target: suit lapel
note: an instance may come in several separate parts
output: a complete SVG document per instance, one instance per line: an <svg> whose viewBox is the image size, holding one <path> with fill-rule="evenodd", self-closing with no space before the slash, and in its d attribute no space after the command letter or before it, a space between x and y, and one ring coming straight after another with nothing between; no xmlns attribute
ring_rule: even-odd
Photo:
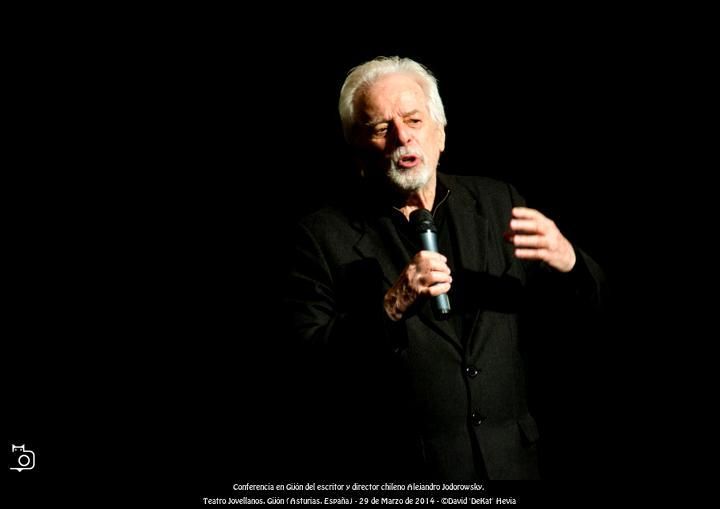
<svg viewBox="0 0 720 509"><path fill-rule="evenodd" d="M456 276L461 277L465 274L483 274L488 272L488 243L489 229L488 222L482 213L477 199L463 186L450 176L440 175L441 180L453 193L448 203L450 219L449 224L453 230L452 234L456 240L458 248L455 254ZM467 338L462 338L470 341L473 335L483 309L477 309L464 318L468 321L469 330L466 331ZM465 291L473 291L467 287Z"/></svg>
<svg viewBox="0 0 720 509"><path fill-rule="evenodd" d="M481 273L487 272L488 221L482 214L476 199L463 187L453 179L444 175L440 175L442 181L451 191L451 195L448 201L450 220L450 227L454 229L452 233L459 247L455 261L456 265L466 270Z"/></svg>
<svg viewBox="0 0 720 509"><path fill-rule="evenodd" d="M393 284L409 260L401 240L398 236L390 218L381 216L366 220L359 224L359 229L363 232L353 249L365 259L375 259L380 264L387 289Z"/></svg>

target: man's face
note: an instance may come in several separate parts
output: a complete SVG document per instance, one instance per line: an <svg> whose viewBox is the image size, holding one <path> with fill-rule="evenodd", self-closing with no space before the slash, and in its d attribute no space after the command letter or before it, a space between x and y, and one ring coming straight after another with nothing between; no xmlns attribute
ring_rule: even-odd
<svg viewBox="0 0 720 509"><path fill-rule="evenodd" d="M385 175L400 189L406 191L415 191L423 187L435 174L440 154L444 149L445 134L442 126L438 124L430 117L427 107L427 99L421 87L411 77L401 74L393 74L382 77L359 95L356 100L357 116L360 124L356 141L362 153L361 157L366 172Z"/></svg>

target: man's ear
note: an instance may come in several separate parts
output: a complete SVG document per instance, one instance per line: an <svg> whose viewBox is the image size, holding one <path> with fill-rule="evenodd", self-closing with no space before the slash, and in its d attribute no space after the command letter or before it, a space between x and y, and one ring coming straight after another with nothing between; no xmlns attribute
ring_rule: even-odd
<svg viewBox="0 0 720 509"><path fill-rule="evenodd" d="M440 135L439 146L439 150L442 154L445 148L445 139L446 135L445 134L445 130L444 126L440 125L439 127Z"/></svg>
<svg viewBox="0 0 720 509"><path fill-rule="evenodd" d="M349 145L349 154L353 164L355 171L362 177L366 177L365 164L362 155L362 150L356 145Z"/></svg>
<svg viewBox="0 0 720 509"><path fill-rule="evenodd" d="M366 174L363 163L362 162L359 157L357 157L357 156L353 158L355 169L357 173L360 177L365 178Z"/></svg>

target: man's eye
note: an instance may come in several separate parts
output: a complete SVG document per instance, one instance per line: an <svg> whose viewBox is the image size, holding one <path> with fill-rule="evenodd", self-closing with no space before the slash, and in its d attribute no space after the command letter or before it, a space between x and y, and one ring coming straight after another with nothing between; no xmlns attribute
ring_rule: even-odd
<svg viewBox="0 0 720 509"><path fill-rule="evenodd" d="M408 121L408 123L412 125L419 124L423 121L422 120L418 118L410 118Z"/></svg>
<svg viewBox="0 0 720 509"><path fill-rule="evenodd" d="M386 134L388 129L387 126L376 126L374 130L374 135L379 136L385 135Z"/></svg>

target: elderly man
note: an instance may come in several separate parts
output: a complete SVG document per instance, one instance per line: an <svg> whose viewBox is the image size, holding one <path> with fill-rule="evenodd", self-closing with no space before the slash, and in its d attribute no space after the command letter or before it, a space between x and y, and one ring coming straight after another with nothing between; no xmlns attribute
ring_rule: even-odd
<svg viewBox="0 0 720 509"><path fill-rule="evenodd" d="M445 147L445 114L435 78L425 67L409 59L394 57L374 59L351 70L341 90L339 108L344 134L353 151L364 182L356 200L348 199L344 206L323 209L301 220L287 298L293 334L324 359L327 369L319 380L317 397L323 397L337 419L330 426L335 454L318 458L333 465L325 471L340 477L465 479L530 479L539 477L537 455L538 428L527 403L521 317L539 299L558 299L557 305L597 305L600 273L595 263L565 238L554 223L537 210L527 208L512 186L489 179L438 174L438 161ZM437 235L437 250L424 249L409 218L415 210L429 210ZM433 313L433 300L444 293L452 304L449 318Z"/></svg>

